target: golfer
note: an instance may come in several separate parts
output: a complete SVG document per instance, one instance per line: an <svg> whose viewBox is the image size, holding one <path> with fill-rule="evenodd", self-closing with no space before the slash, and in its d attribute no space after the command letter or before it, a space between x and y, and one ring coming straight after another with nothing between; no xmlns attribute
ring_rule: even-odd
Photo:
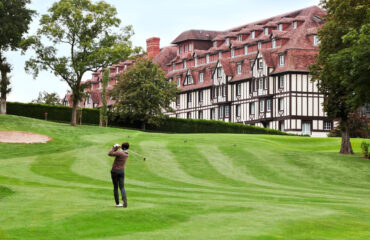
<svg viewBox="0 0 370 240"><path fill-rule="evenodd" d="M109 151L108 155L110 156L114 156L116 160L114 160L111 172L111 176L114 187L114 196L117 208L118 207L122 207L127 208L127 200L126 193L124 187L124 170L126 162L128 158L128 155L129 143L125 142L121 146L118 144L114 145L112 149ZM119 199L118 186L120 189L123 202L123 205L119 203Z"/></svg>

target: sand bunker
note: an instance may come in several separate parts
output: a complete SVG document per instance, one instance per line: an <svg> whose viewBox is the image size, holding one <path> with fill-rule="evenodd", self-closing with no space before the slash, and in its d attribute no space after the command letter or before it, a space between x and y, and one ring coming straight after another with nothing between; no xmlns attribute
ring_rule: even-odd
<svg viewBox="0 0 370 240"><path fill-rule="evenodd" d="M0 142L3 143L23 143L27 144L38 143L45 143L51 140L51 138L47 136L28 132L12 131L0 131Z"/></svg>

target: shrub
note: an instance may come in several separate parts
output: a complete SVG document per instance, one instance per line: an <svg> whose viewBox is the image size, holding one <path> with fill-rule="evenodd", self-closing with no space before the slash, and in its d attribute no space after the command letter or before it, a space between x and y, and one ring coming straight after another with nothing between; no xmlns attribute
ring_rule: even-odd
<svg viewBox="0 0 370 240"><path fill-rule="evenodd" d="M369 149L370 144L364 141L363 141L361 145L362 151L363 156L367 159L368 159L370 158Z"/></svg>
<svg viewBox="0 0 370 240"><path fill-rule="evenodd" d="M48 112L47 118L48 120L62 122L70 122L71 120L72 108L70 107L58 105L36 104L34 103L27 103L7 102L7 113L9 114L28 117L33 118L41 119L45 119L45 112ZM96 109L92 109L82 108L82 123L87 124L99 124L99 111Z"/></svg>

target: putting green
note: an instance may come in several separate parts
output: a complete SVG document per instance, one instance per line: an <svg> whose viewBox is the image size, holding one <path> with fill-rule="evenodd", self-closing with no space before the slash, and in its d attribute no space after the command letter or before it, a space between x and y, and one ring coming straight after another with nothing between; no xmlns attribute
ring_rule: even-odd
<svg viewBox="0 0 370 240"><path fill-rule="evenodd" d="M44 144L27 145L0 143L0 239L151 239L241 239L266 240L295 239L304 240L335 239L352 240L370 239L370 162L358 156L344 156L337 154L340 142L338 138L317 139L313 138L259 135L207 134L174 134L144 133L139 131L89 126L72 127L68 125L14 116L0 116L0 131L28 131L49 136L54 140ZM112 145L124 141L130 142L132 150L147 157L145 162L141 157L131 154L126 167L126 186L129 208L114 208L110 169L113 159L106 155ZM361 139L352 139L355 152L360 152Z"/></svg>

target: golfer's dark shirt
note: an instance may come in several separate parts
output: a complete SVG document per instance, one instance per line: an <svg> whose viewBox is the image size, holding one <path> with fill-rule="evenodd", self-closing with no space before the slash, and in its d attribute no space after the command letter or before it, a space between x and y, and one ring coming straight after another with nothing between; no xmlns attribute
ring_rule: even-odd
<svg viewBox="0 0 370 240"><path fill-rule="evenodd" d="M112 170L120 170L124 169L126 162L128 158L128 153L124 151L115 151L115 150L113 147L108 154L110 156L115 156L115 159L112 166Z"/></svg>

